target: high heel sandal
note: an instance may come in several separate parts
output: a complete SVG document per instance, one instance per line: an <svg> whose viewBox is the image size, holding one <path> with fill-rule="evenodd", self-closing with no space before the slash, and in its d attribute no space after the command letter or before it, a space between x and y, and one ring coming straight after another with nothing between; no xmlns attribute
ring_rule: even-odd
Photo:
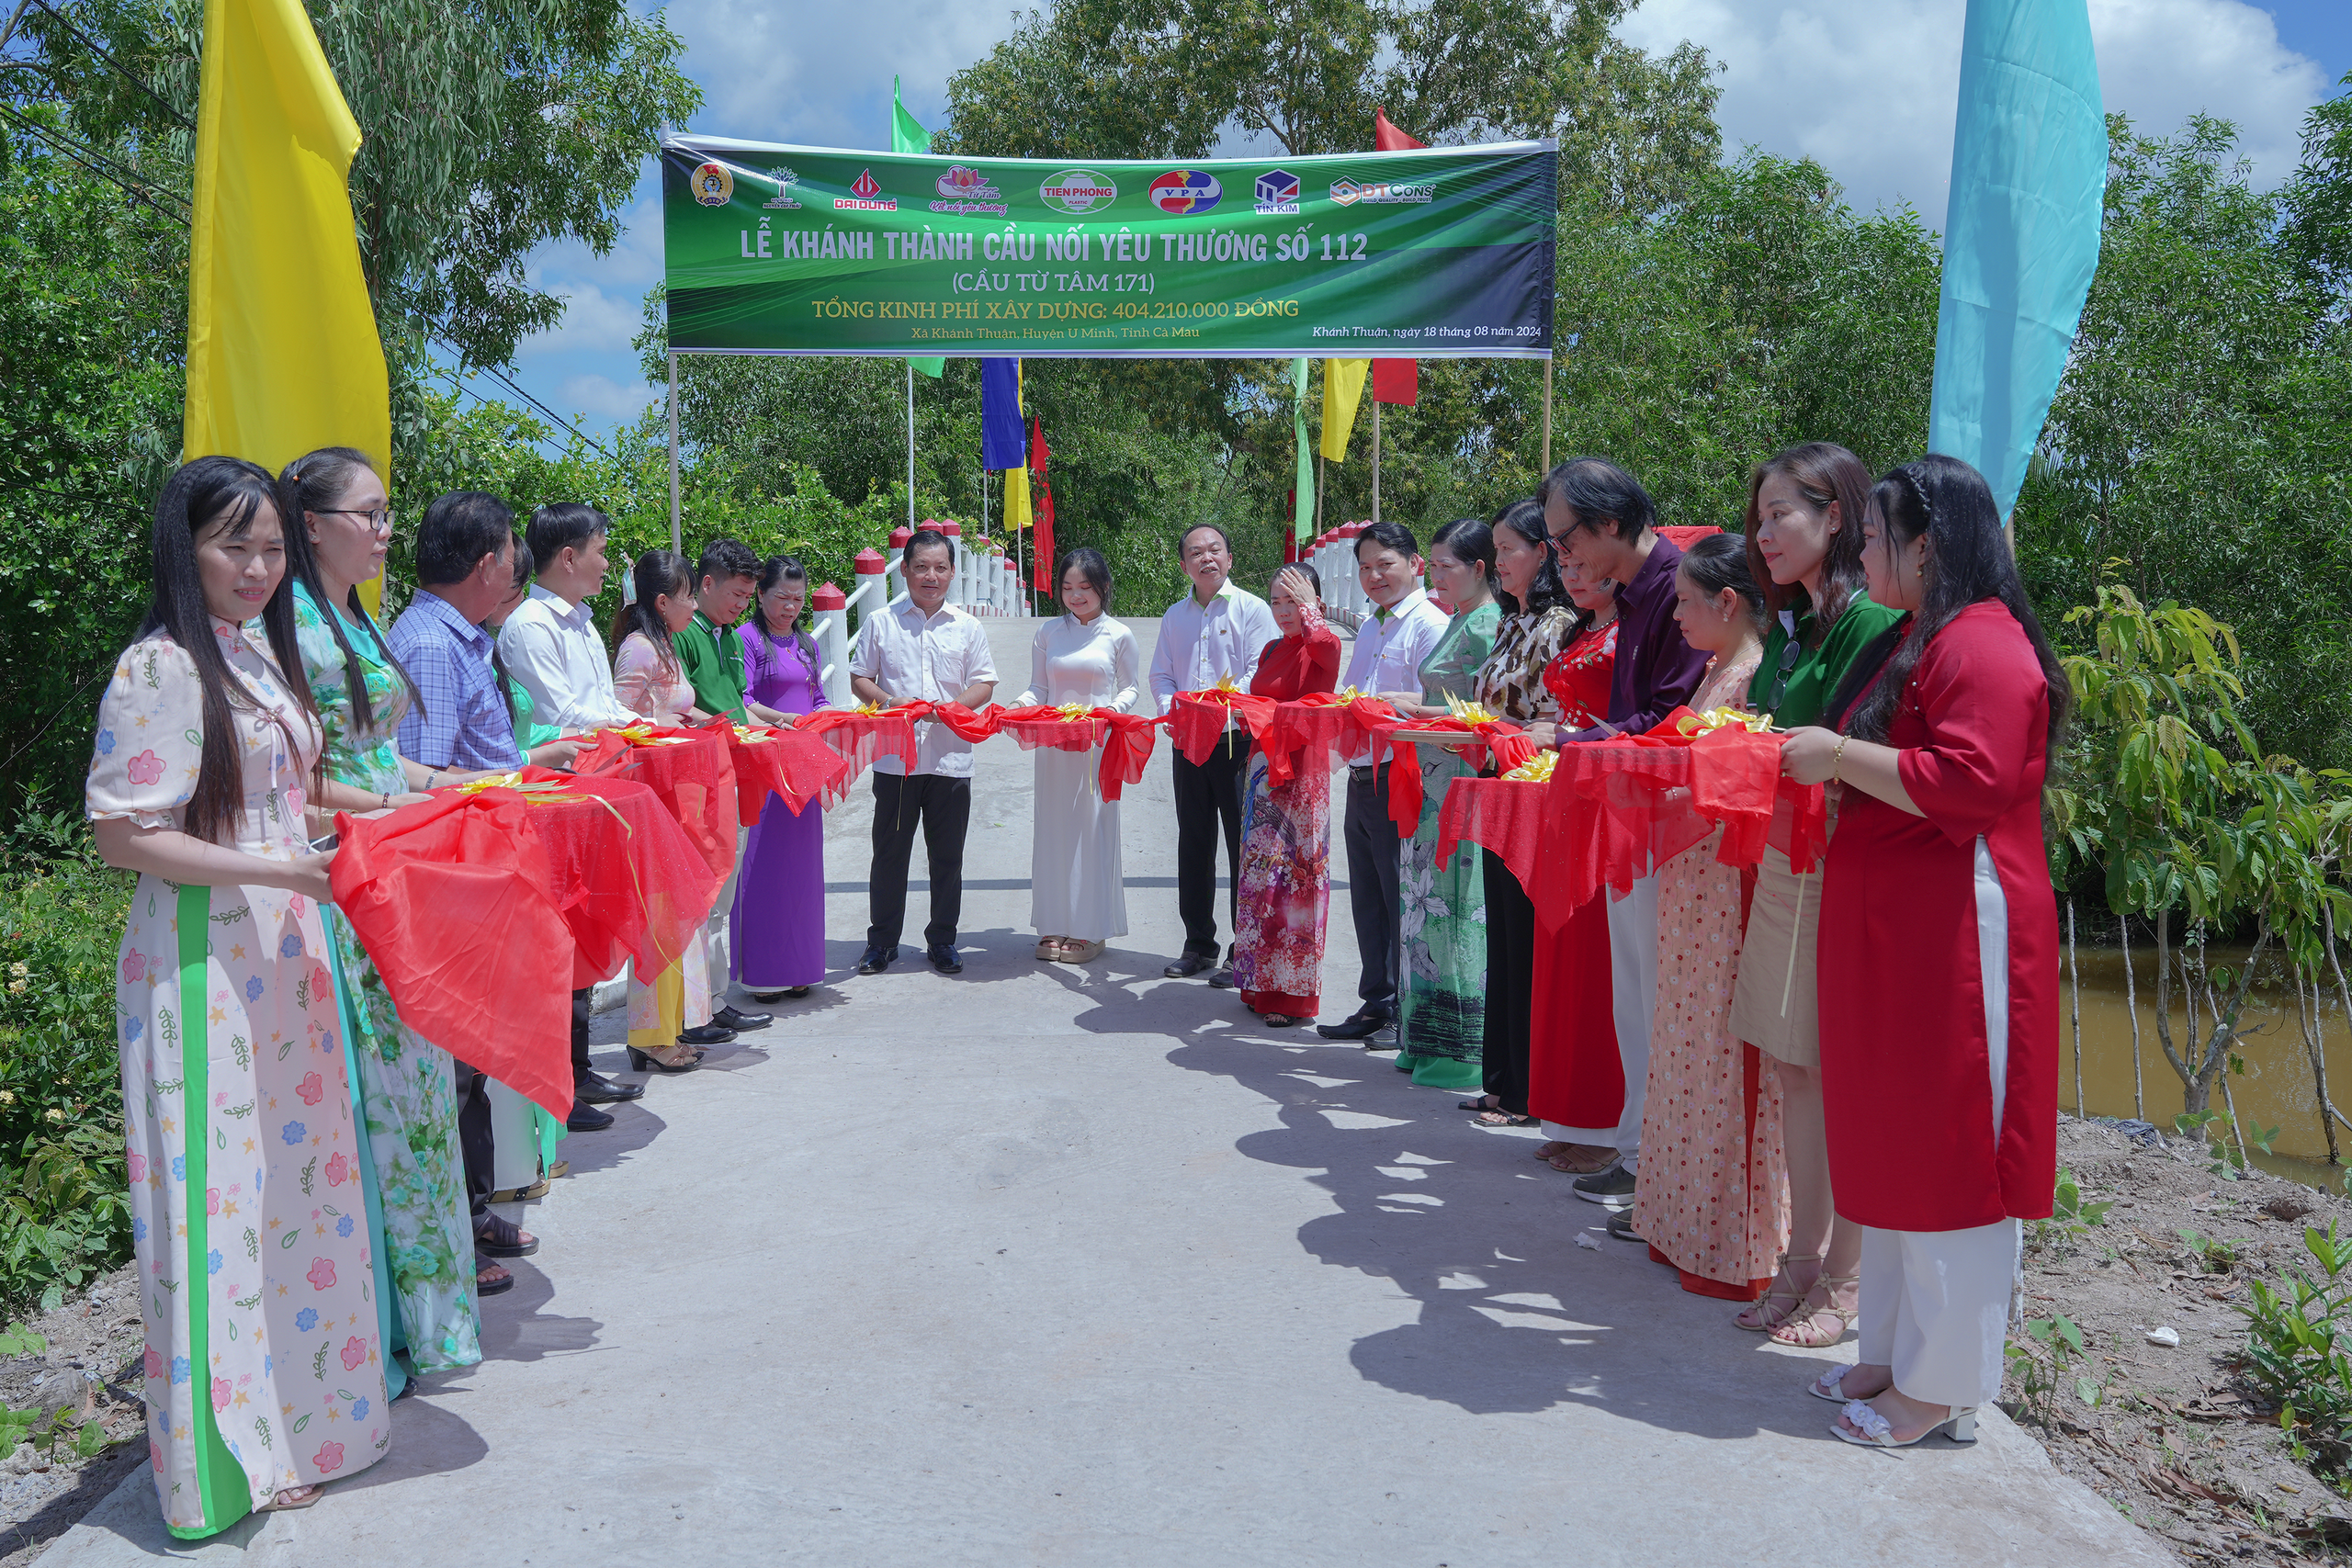
<svg viewBox="0 0 2352 1568"><path fill-rule="evenodd" d="M1808 1292L1796 1290L1788 1272L1789 1263L1805 1261L1820 1263L1825 1260L1822 1255L1783 1255L1780 1259L1766 1294L1734 1316L1734 1325L1743 1330L1768 1333L1777 1330L1803 1303ZM1788 1303L1785 1308L1776 1307L1775 1303L1783 1300Z"/></svg>
<svg viewBox="0 0 2352 1568"><path fill-rule="evenodd" d="M1824 1273L1818 1276L1795 1310L1785 1315L1769 1333L1772 1342L1796 1348L1825 1348L1837 1345L1852 1326L1859 1308L1835 1305L1837 1292L1843 1287L1859 1285L1859 1273L1840 1277ZM1817 1320L1826 1314L1838 1322L1835 1331L1825 1334L1816 1327ZM1820 1306L1808 1307L1815 1292L1823 1292L1825 1298Z"/></svg>
<svg viewBox="0 0 2352 1568"><path fill-rule="evenodd" d="M628 1057L633 1070L671 1074L689 1072L698 1069L702 1061L701 1054L687 1048L675 1048L686 1051L686 1060L672 1061L632 1045L628 1047Z"/></svg>
<svg viewBox="0 0 2352 1568"><path fill-rule="evenodd" d="M1862 1400L1850 1400L1840 1412L1844 1419L1861 1431L1860 1437L1833 1423L1829 1431L1842 1441L1858 1446L1890 1449L1914 1446L1941 1433L1959 1444L1972 1444L1976 1440L1975 1428L1978 1407L1955 1408L1945 1419L1909 1439L1896 1442L1892 1436L1892 1428L1886 1418Z"/></svg>

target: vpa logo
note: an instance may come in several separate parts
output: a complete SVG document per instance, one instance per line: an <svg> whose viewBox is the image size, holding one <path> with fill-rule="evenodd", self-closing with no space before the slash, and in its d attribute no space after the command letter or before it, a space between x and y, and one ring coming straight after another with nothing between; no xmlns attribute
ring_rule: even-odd
<svg viewBox="0 0 2352 1568"><path fill-rule="evenodd" d="M1261 215L1294 215L1299 213L1301 183L1298 177L1285 171L1275 169L1258 175L1255 184L1255 210Z"/></svg>

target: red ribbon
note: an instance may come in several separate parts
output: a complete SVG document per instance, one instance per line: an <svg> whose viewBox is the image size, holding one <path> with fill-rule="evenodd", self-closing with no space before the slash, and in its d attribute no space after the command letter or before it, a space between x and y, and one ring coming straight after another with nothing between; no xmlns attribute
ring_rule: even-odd
<svg viewBox="0 0 2352 1568"><path fill-rule="evenodd" d="M675 744L645 744L614 728L597 731L594 747L574 759L573 773L580 776L626 777L643 784L653 790L721 881L734 869L739 816L733 766L724 741L705 729L648 726L652 739Z"/></svg>
<svg viewBox="0 0 2352 1568"><path fill-rule="evenodd" d="M1119 801L1125 784L1141 781L1156 743L1159 720L1104 707L1093 707L1083 720L1069 720L1059 708L1038 705L1006 707L993 705L985 712L992 733L1010 733L1024 747L1043 745L1074 752L1102 746L1097 782L1104 801Z"/></svg>
<svg viewBox="0 0 2352 1568"><path fill-rule="evenodd" d="M1177 750L1194 766L1203 765L1224 739L1229 721L1238 721L1256 741L1263 745L1279 706L1274 699L1243 692L1214 689L1177 694L1170 714L1164 716Z"/></svg>
<svg viewBox="0 0 2352 1568"><path fill-rule="evenodd" d="M1419 743L1400 739L1400 732L1460 736L1459 749L1473 769L1483 769L1490 753L1498 771L1507 772L1525 762L1537 749L1532 739L1515 725L1492 718L1473 724L1450 716L1441 718L1401 720L1369 727L1374 763L1376 767L1385 757L1395 761L1397 748L1416 749ZM1418 750L1408 762L1391 766L1388 780L1390 815L1400 834L1409 836L1417 831L1425 802Z"/></svg>
<svg viewBox="0 0 2352 1568"><path fill-rule="evenodd" d="M796 729L750 726L748 740L730 719L721 715L703 728L725 742L735 773L739 823L745 827L756 826L770 794L779 796L796 817L813 800L834 805L845 795L853 772L850 761L819 739Z"/></svg>

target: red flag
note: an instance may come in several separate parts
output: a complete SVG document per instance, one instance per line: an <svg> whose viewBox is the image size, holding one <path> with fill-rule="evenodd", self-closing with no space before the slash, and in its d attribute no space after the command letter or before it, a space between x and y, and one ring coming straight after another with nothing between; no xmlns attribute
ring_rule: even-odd
<svg viewBox="0 0 2352 1568"><path fill-rule="evenodd" d="M1387 119L1384 107L1375 107L1375 151L1388 152L1426 147L1426 143L1407 135Z"/></svg>
<svg viewBox="0 0 2352 1568"><path fill-rule="evenodd" d="M1038 591L1056 592L1057 587L1051 576L1055 554L1053 499L1047 476L1048 447L1043 439L1041 420L1033 415L1033 431L1029 462L1035 482L1034 507L1034 585Z"/></svg>
<svg viewBox="0 0 2352 1568"><path fill-rule="evenodd" d="M1418 388L1418 360L1378 358L1372 362L1373 398L1379 402L1411 406L1417 404Z"/></svg>

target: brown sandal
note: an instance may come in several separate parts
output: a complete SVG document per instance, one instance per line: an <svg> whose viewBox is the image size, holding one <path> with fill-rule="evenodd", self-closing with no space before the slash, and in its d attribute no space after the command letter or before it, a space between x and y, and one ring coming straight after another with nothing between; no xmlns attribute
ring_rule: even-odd
<svg viewBox="0 0 2352 1568"><path fill-rule="evenodd" d="M1734 1325L1743 1330L1770 1333L1787 1321L1803 1303L1811 1289L1798 1291L1788 1272L1789 1263L1809 1261L1818 1264L1826 1261L1821 1255L1781 1255L1766 1294L1735 1315ZM1785 1301L1786 1306L1776 1304Z"/></svg>
<svg viewBox="0 0 2352 1568"><path fill-rule="evenodd" d="M1853 1326L1859 1306L1842 1307L1835 1303L1838 1288L1859 1285L1859 1273L1836 1277L1824 1273L1818 1277L1797 1307L1769 1332L1771 1342L1798 1348L1825 1348L1837 1345ZM1836 1320L1835 1331L1824 1330L1819 1325L1824 1318ZM1826 1297L1819 1306L1811 1305L1817 1292Z"/></svg>
<svg viewBox="0 0 2352 1568"><path fill-rule="evenodd" d="M1583 1145L1569 1144L1560 1153L1547 1157L1545 1162L1561 1173L1577 1176L1592 1175L1606 1171L1618 1163L1620 1156L1615 1149L1604 1149L1605 1157L1595 1161L1574 1159L1567 1155L1566 1150L1580 1148L1599 1148L1599 1145Z"/></svg>

